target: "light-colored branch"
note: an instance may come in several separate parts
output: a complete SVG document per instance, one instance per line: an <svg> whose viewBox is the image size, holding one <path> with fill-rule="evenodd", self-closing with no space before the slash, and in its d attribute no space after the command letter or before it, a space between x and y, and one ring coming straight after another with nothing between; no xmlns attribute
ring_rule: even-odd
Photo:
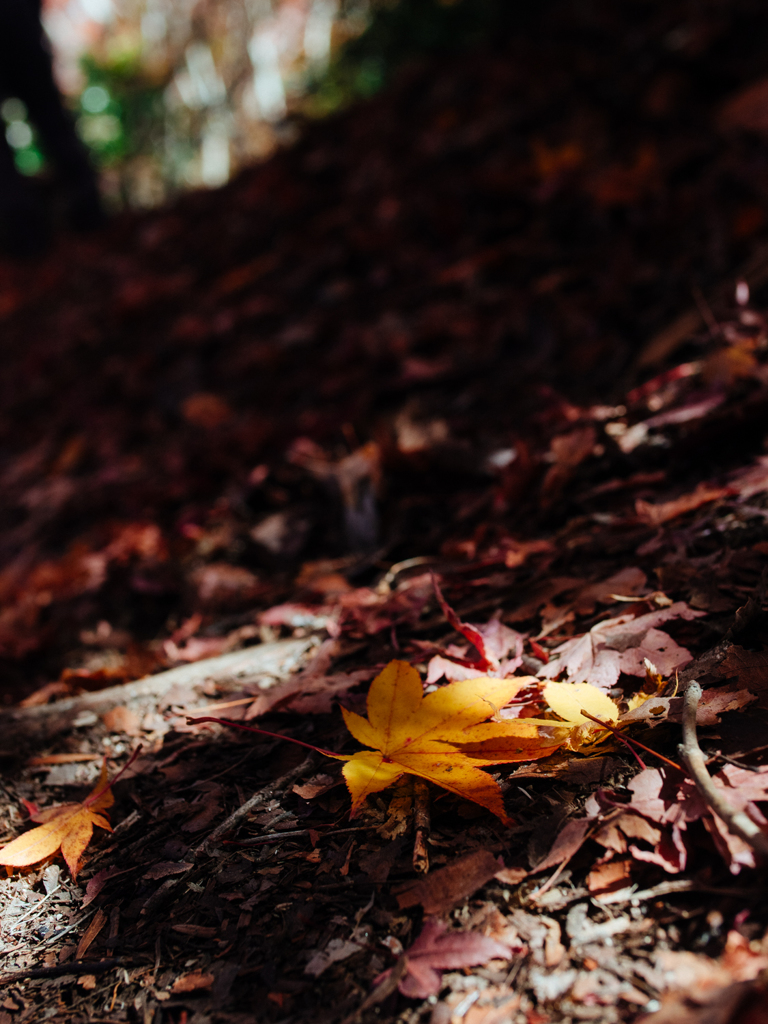
<svg viewBox="0 0 768 1024"><path fill-rule="evenodd" d="M0 723L0 744L14 750L19 740L28 739L43 741L78 724L87 724L87 720L78 722L79 716L99 716L115 707L135 703L156 707L176 687L199 688L199 700L189 704L188 710L193 711L196 703L211 701L202 691L203 684L212 680L224 689L238 689L245 685L256 683L269 686L286 678L302 666L310 649L320 643L316 637L311 636L299 639L290 639L260 644L237 651L187 664L134 681L44 705L13 709L5 712Z"/></svg>
<svg viewBox="0 0 768 1024"><path fill-rule="evenodd" d="M715 786L706 766L706 759L698 743L696 729L696 714L702 691L699 683L694 680L689 683L685 693L683 711L683 743L679 747L679 752L700 794L710 808L724 823L731 833L738 836L758 854L768 861L768 836L744 811L734 811L729 805L723 792Z"/></svg>

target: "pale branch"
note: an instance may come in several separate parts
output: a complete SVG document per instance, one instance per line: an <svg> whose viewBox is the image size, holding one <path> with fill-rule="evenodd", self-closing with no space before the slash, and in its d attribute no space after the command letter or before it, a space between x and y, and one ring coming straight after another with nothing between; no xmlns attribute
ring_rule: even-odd
<svg viewBox="0 0 768 1024"><path fill-rule="evenodd" d="M61 700L51 704L17 708L5 712L0 727L0 744L4 741L15 751L20 739L31 739L39 743L67 729L94 722L97 717L118 706L134 704L154 709L177 687L199 690L195 699L186 709L192 712L197 704L211 702L202 689L206 683L215 682L223 692L255 685L265 689L287 678L304 664L307 654L319 641L315 636L258 644L241 650L183 665L131 682Z"/></svg>
<svg viewBox="0 0 768 1024"><path fill-rule="evenodd" d="M731 833L738 836L758 854L768 860L768 836L744 811L734 811L729 805L723 792L716 787L707 769L705 756L698 744L696 728L696 714L702 691L700 684L695 679L689 683L685 693L683 711L683 743L679 745L679 752L700 794L710 808L724 823Z"/></svg>

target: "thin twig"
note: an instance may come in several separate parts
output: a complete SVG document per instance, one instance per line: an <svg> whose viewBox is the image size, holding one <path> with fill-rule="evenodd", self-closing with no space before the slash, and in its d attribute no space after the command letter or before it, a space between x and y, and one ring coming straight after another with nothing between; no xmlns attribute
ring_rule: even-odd
<svg viewBox="0 0 768 1024"><path fill-rule="evenodd" d="M198 854L209 851L220 837L231 830L246 816L257 807L271 799L291 785L297 778L309 771L314 763L313 755L309 754L303 762L291 769L282 776L255 793L252 797L239 807L194 849L194 853Z"/></svg>
<svg viewBox="0 0 768 1024"><path fill-rule="evenodd" d="M45 938L38 943L32 948L37 948L50 945L65 935L78 928L93 916L98 908L94 907L87 911L78 919L72 922L68 925L58 930L52 935Z"/></svg>
<svg viewBox="0 0 768 1024"><path fill-rule="evenodd" d="M0 987L22 980L46 978L72 974L93 974L135 964L137 960L132 957L119 957L110 959L86 961L72 961L44 967L31 967L22 969L0 976Z"/></svg>
<svg viewBox="0 0 768 1024"><path fill-rule="evenodd" d="M316 636L265 643L177 667L137 681L86 693L51 704L5 710L0 735L10 749L18 749L19 740L33 738L36 743L69 729L79 714L86 710L101 715L114 707L148 699L157 704L176 686L199 687L211 680L230 687L256 682L264 678L284 680L303 664L309 651L320 642ZM190 713L194 711L195 696L186 706Z"/></svg>
<svg viewBox="0 0 768 1024"><path fill-rule="evenodd" d="M706 759L698 743L696 731L696 714L702 691L699 683L694 680L689 683L684 697L683 714L683 743L677 748L700 794L710 808L723 822L731 833L737 835L756 852L768 860L768 837L744 811L734 811L728 804L723 792L716 787L706 767Z"/></svg>
<svg viewBox="0 0 768 1024"><path fill-rule="evenodd" d="M619 730L610 724L594 716L582 708L580 713L609 731L626 744L633 744L641 749L654 756L683 774L685 774L685 770L682 767L658 752L648 747L636 739L622 736Z"/></svg>
<svg viewBox="0 0 768 1024"><path fill-rule="evenodd" d="M182 873L172 878L166 879L159 888L151 895L142 908L141 914L145 917L156 910L174 895L174 891L181 883L186 881L189 875L194 869L196 862L206 856L210 857L214 856L213 850L220 837L233 829L248 814L286 789L298 778L310 769L314 762L314 754L310 753L301 764L291 769L282 776L255 793L252 797L239 807L209 835L202 840L189 854L193 863Z"/></svg>
<svg viewBox="0 0 768 1024"><path fill-rule="evenodd" d="M429 856L426 843L431 829L430 794L427 784L423 779L413 778L414 807L414 826L415 834L412 863L415 871L426 873L429 869Z"/></svg>
<svg viewBox="0 0 768 1024"><path fill-rule="evenodd" d="M220 840L224 846L252 847L280 842L280 840L298 838L310 835L313 831L317 832L320 838L324 838L338 835L370 830L372 826L357 826L322 832L322 827L315 829L308 828L281 832L272 832L242 840Z"/></svg>

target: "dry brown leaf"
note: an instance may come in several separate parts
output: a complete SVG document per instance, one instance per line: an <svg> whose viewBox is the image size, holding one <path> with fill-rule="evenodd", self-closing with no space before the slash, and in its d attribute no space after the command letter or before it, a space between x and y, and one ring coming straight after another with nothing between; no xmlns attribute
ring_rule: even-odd
<svg viewBox="0 0 768 1024"><path fill-rule="evenodd" d="M718 501L735 493L734 489L730 487L713 487L705 483L700 483L694 492L682 495L670 501L658 504L653 504L638 498L635 504L636 513L640 521L650 526L657 527L666 522L711 502Z"/></svg>
<svg viewBox="0 0 768 1024"><path fill-rule="evenodd" d="M447 932L445 924L430 917L425 922L422 931L411 947L406 951L407 961L406 972L399 985L400 992L411 998L423 999L437 993L441 989L441 968L461 968L484 963L493 958L509 959L511 952L510 947L495 940L473 932ZM391 972L387 971L376 979L376 984L385 979Z"/></svg>
<svg viewBox="0 0 768 1024"><path fill-rule="evenodd" d="M107 915L103 909L99 908L89 924L88 928L82 936L77 947L76 954L76 959L80 960L84 957L92 944L103 928L107 920Z"/></svg>
<svg viewBox="0 0 768 1024"><path fill-rule="evenodd" d="M211 973L206 972L202 970L197 970L180 976L175 979L171 988L171 994L180 994L210 988L215 980L215 976Z"/></svg>
<svg viewBox="0 0 768 1024"><path fill-rule="evenodd" d="M488 849L478 849L412 883L408 883L396 893L398 905L401 909L421 904L426 914L441 914L446 912L466 897L470 896L499 872L501 865L498 859Z"/></svg>

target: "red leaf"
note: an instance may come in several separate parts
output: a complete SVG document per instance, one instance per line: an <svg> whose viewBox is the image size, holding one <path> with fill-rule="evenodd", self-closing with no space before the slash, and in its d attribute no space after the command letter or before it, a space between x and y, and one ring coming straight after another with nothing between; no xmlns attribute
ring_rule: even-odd
<svg viewBox="0 0 768 1024"><path fill-rule="evenodd" d="M511 952L510 947L490 938L471 932L447 932L445 923L429 918L425 922L421 933L405 954L407 958L406 972L399 984L399 989L402 994L411 998L424 999L439 992L442 980L441 969L456 969L482 964L493 958L509 959ZM390 974L392 970L385 972L375 980L376 985Z"/></svg>
<svg viewBox="0 0 768 1024"><path fill-rule="evenodd" d="M469 665L481 672L487 672L490 668L498 667L494 660L489 660L488 653L484 636L473 626L460 620L455 612L447 603L438 584L436 576L432 573L432 579L436 596L442 610L451 626L459 632L479 651L480 659L469 661Z"/></svg>

